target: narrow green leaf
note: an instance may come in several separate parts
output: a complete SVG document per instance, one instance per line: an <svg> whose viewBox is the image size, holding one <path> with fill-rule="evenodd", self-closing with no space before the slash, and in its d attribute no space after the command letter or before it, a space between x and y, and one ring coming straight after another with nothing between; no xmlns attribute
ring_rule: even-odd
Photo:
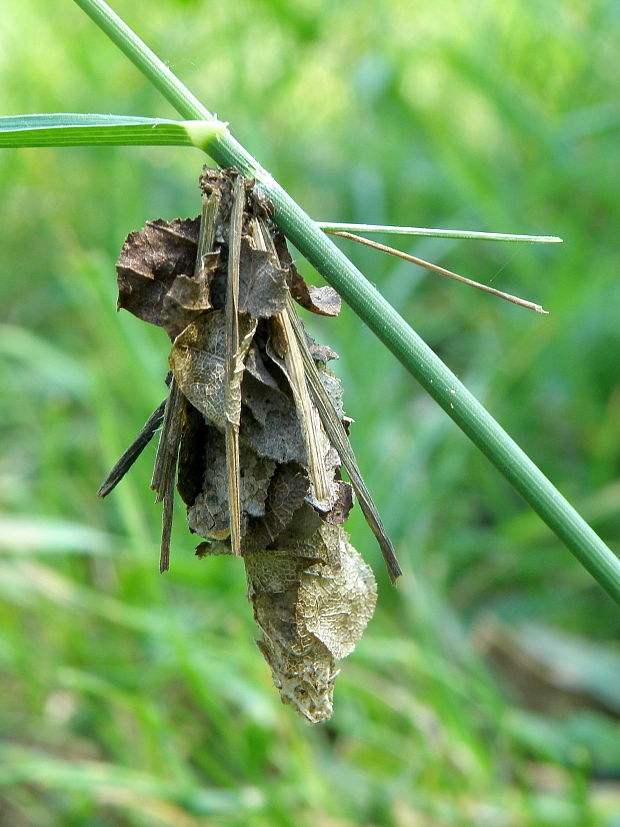
<svg viewBox="0 0 620 827"><path fill-rule="evenodd" d="M69 113L39 114L0 118L0 147L7 148L30 147L127 145L167 145L194 146L208 152L208 145L226 132L226 124L214 119L206 121L179 121L156 118L146 118L112 115Z"/></svg>
<svg viewBox="0 0 620 827"><path fill-rule="evenodd" d="M330 222L317 221L317 225L326 232L333 233L344 231L348 232L377 233L418 236L440 238L467 239L510 242L548 243L559 243L563 241L561 237L517 234L508 234L465 230L437 229L390 225L382 225Z"/></svg>

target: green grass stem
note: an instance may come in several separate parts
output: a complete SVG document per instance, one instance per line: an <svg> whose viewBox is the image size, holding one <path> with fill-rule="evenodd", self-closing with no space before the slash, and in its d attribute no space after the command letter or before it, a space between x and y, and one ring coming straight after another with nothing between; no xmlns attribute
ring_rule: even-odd
<svg viewBox="0 0 620 827"><path fill-rule="evenodd" d="M620 564L617 558L545 476L448 368L315 223L241 145L228 132L210 143L208 153L222 166L235 165L246 175L255 177L275 206L277 223L290 240L331 285L339 292L352 308L474 443L502 473L614 600L620 604ZM162 93L184 118L206 120L214 117L183 85L170 70L102 0L74 0L81 7Z"/></svg>

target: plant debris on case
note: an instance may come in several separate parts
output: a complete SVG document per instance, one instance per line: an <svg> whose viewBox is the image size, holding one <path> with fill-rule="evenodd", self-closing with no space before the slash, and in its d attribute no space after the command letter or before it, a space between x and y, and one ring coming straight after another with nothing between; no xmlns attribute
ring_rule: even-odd
<svg viewBox="0 0 620 827"><path fill-rule="evenodd" d="M351 544L342 526L353 504L353 490L379 543L392 581L401 573L391 544L360 473L347 437L341 385L326 363L337 356L329 347L317 345L305 331L292 299L317 314L336 316L341 302L333 288L307 286L293 265L285 240L272 221L273 207L235 168L218 172L205 167L201 176L202 214L194 219L156 220L126 238L118 262L119 307L166 330L172 341L167 399L158 407L98 491L104 497L117 484L161 425L161 431L151 485L163 507L160 570L168 569L175 481L186 507L190 530L204 539L195 550L198 556L230 554L243 557L254 617L262 635L258 642L283 700L312 723L331 717L336 661L351 653L374 610L377 589L372 571ZM351 483L340 478L343 465Z"/></svg>

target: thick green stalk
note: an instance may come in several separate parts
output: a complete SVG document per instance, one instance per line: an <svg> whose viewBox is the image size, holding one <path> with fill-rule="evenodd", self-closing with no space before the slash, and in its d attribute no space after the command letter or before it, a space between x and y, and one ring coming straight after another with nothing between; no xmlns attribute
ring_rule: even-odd
<svg viewBox="0 0 620 827"><path fill-rule="evenodd" d="M235 165L246 175L255 177L276 208L276 222L295 246L341 295L353 309L466 434L504 475L615 601L620 604L620 561L527 456L436 355L313 221L239 143L228 132L208 144L207 151L222 166ZM212 119L212 115L102 0L75 0L178 110L185 119Z"/></svg>

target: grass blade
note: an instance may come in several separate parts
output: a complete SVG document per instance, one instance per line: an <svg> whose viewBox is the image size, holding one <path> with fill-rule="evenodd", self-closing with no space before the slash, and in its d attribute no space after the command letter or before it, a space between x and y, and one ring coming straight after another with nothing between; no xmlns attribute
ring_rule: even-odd
<svg viewBox="0 0 620 827"><path fill-rule="evenodd" d="M150 487L156 492L156 502L163 502L162 519L162 531L160 551L160 573L169 570L169 555L174 503L174 491L179 447L181 438L181 428L185 399L173 377L170 384L169 394L165 404L163 423Z"/></svg>
<svg viewBox="0 0 620 827"><path fill-rule="evenodd" d="M366 233L377 233L440 238L463 239L510 242L547 243L560 243L564 240L556 236L548 236L496 233L477 231L425 228L389 225L381 225L333 222L320 222L316 224L327 233L336 234L341 232Z"/></svg>
<svg viewBox="0 0 620 827"><path fill-rule="evenodd" d="M166 403L164 399L151 415L130 445L115 464L98 490L97 496L104 498L111 492L130 469L163 422Z"/></svg>
<svg viewBox="0 0 620 827"><path fill-rule="evenodd" d="M544 310L541 305L521 298L463 276L440 266L392 247L381 244L351 233L338 231L331 233L339 237L354 241L410 262L439 274L453 279L482 291L493 295L522 307L547 315L548 311Z"/></svg>
<svg viewBox="0 0 620 827"><path fill-rule="evenodd" d="M392 584L396 583L397 578L402 574L394 549L360 471L352 448L345 430L324 387L316 365L309 351L303 327L290 297L286 312L290 328L297 341L305 370L305 374L311 394L326 432L332 444L336 449L351 481L367 523L375 535L383 555Z"/></svg>
<svg viewBox="0 0 620 827"><path fill-rule="evenodd" d="M226 131L226 124L213 119L206 121L178 121L155 118L145 118L111 115L68 113L50 114L39 114L0 118L0 148L75 146L129 145L166 145L195 146L206 151L208 144Z"/></svg>
<svg viewBox="0 0 620 827"><path fill-rule="evenodd" d="M317 501L325 501L329 496L329 486L324 461L321 455L317 421L318 414L310 398L305 376L305 368L301 351L288 316L287 310L274 317L281 328L281 333L286 344L286 349L283 359L278 363L287 377L294 399L307 453L310 478ZM258 249L269 250L277 259L277 253L267 227L261 219L256 219L254 236Z"/></svg>
<svg viewBox="0 0 620 827"><path fill-rule="evenodd" d="M225 432L228 481L229 515L232 553L236 556L241 556L240 487L239 428L241 408L241 393L240 386L243 373L243 361L239 359L239 330L238 307L240 253L243 214L245 201L244 180L239 174L235 181L233 192L233 201L230 219L228 274L226 302L226 387L225 402L226 424Z"/></svg>

